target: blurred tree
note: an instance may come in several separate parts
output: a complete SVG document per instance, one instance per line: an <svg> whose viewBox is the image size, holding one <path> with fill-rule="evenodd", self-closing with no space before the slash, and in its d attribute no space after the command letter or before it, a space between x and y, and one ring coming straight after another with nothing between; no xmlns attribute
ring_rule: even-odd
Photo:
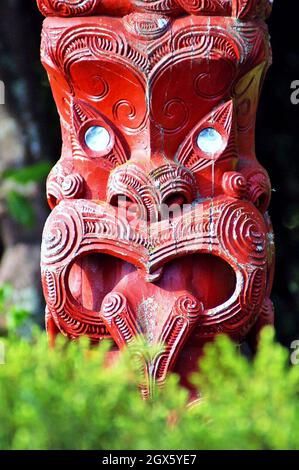
<svg viewBox="0 0 299 470"><path fill-rule="evenodd" d="M41 233L47 213L44 192L44 181L49 169L48 161L57 155L59 144L59 124L52 101L49 87L44 73L40 65L39 56L40 33L42 18L32 0L6 0L1 2L0 31L0 79L5 83L5 105L0 106L0 241L2 256L0 271L0 284L10 282L14 287L15 300L22 303L42 318L42 301L39 278L39 257Z"/></svg>
<svg viewBox="0 0 299 470"><path fill-rule="evenodd" d="M273 13L269 21L269 26L273 51L273 63L266 80L261 99L257 125L257 157L269 171L274 191L270 210L276 236L277 256L277 265L273 296L276 312L276 327L279 339L289 345L294 338L299 338L299 166L297 158L299 151L298 124L299 114L299 105L295 106L291 102L291 83L295 80L299 80L299 64L298 29L297 21L299 10L298 2L291 0L276 1L274 1Z"/></svg>

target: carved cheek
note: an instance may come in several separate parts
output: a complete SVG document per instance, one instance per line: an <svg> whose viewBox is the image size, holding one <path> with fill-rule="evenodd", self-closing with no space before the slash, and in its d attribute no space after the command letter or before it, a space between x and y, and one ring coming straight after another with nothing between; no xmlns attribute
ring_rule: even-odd
<svg viewBox="0 0 299 470"><path fill-rule="evenodd" d="M152 102L151 107L152 119L160 130L153 144L162 147L168 158L173 158L179 146L189 132L214 108L222 101L228 97L235 72L234 63L221 59L214 60L196 59L180 60L179 57L174 59L175 63L158 73L152 84ZM192 70L191 86L185 87L186 70Z"/></svg>
<svg viewBox="0 0 299 470"><path fill-rule="evenodd" d="M145 125L147 116L146 99L146 91L144 82L141 76L127 65L103 59L96 60L82 60L72 65L70 69L70 78L76 89L76 96L83 99L113 122L118 129L127 135L130 142L134 143L134 139L129 137L140 131Z"/></svg>

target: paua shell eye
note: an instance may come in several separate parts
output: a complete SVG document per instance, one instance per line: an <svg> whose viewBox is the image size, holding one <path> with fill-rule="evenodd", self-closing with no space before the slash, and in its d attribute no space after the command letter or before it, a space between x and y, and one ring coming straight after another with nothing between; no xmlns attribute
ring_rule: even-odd
<svg viewBox="0 0 299 470"><path fill-rule="evenodd" d="M88 148L93 151L96 152L102 152L106 150L109 146L111 142L111 136L109 132L105 127L99 126L93 126L89 128L88 128L85 134L85 142Z"/></svg>
<svg viewBox="0 0 299 470"><path fill-rule="evenodd" d="M212 154L216 153L221 150L221 149L223 145L223 139L221 135L215 128L211 127L207 128L205 128L200 131L197 137L196 142L199 149L205 153Z"/></svg>

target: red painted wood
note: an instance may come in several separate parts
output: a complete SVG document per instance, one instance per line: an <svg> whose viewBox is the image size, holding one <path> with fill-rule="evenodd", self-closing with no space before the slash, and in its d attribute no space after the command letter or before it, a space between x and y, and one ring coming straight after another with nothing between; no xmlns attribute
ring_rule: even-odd
<svg viewBox="0 0 299 470"><path fill-rule="evenodd" d="M38 6L48 18L44 22L41 52L42 61L47 71L61 120L63 144L61 157L49 175L46 193L52 212L45 226L42 249L42 277L47 306L48 330L52 340L59 331L72 339L87 334L94 343L111 336L118 350L131 343L137 334L142 333L150 344L165 342L165 351L144 365L148 375L147 394L153 379L162 383L170 368L180 373L184 383L189 372L195 369L204 344L220 333L226 333L238 343L249 338L254 343L261 327L274 321L270 296L274 265L273 233L267 211L270 202L271 186L266 170L259 164L255 154L255 120L261 86L271 58L267 27L261 20L270 13L272 2L259 0L159 1L38 0ZM98 139L91 138L92 131L100 133Z"/></svg>

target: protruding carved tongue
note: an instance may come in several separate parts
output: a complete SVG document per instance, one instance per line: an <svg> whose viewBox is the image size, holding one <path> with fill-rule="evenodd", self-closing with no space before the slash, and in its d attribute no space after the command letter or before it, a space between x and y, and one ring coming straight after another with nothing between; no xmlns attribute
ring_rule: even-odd
<svg viewBox="0 0 299 470"><path fill-rule="evenodd" d="M158 336L152 337L152 328L150 324L142 322L132 311L125 296L121 293L117 292L112 292L103 301L101 313L103 320L111 335L120 349L129 346L133 348L134 355L138 360L144 372L145 380L141 387L142 391L144 397L152 397L156 382L159 385L164 383L168 371L172 368L181 350L198 322L200 316L204 310L203 303L187 292L182 293L176 300L170 313L162 325ZM133 341L140 335L144 335L148 343L154 346L161 344L161 348L155 353L145 355L141 348L138 349L138 342Z"/></svg>

